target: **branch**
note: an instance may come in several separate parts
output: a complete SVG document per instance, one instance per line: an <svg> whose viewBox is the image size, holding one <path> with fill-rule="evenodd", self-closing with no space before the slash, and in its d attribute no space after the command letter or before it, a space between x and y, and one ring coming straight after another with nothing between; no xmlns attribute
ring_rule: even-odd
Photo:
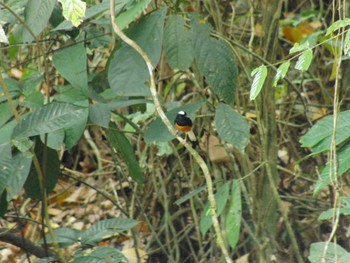
<svg viewBox="0 0 350 263"><path fill-rule="evenodd" d="M208 167L203 159L196 150L194 150L190 144L186 142L183 138L178 135L175 129L169 120L166 116L161 106L158 96L155 83L155 79L153 71L154 69L150 59L146 53L141 49L139 45L125 35L116 23L115 18L115 0L111 0L110 2L111 22L114 30L117 36L118 36L127 44L140 54L147 66L150 78L150 89L156 110L161 119L168 129L171 134L182 144L183 144L201 168L203 172L205 178L208 191L208 198L210 205L210 213L212 220L215 234L217 238L217 242L225 258L227 263L233 262L230 256L227 248L224 242L217 214L217 208L216 201L214 196L213 187L211 176Z"/></svg>
<svg viewBox="0 0 350 263"><path fill-rule="evenodd" d="M39 258L51 257L55 257L56 255L55 253L49 250L37 245L31 241L20 236L19 236L12 231L8 229L4 228L0 228L0 241L11 244L22 249L31 254L34 255Z"/></svg>

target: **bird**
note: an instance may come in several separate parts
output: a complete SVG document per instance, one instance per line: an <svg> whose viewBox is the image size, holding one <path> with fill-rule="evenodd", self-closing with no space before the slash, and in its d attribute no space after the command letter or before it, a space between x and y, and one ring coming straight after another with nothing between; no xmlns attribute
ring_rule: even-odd
<svg viewBox="0 0 350 263"><path fill-rule="evenodd" d="M190 141L193 147L195 148L198 144L197 138L192 130L192 124L193 126L192 120L188 117L186 112L182 110L178 112L176 118L175 117L174 123L177 129L182 132L186 134L186 136L188 135Z"/></svg>

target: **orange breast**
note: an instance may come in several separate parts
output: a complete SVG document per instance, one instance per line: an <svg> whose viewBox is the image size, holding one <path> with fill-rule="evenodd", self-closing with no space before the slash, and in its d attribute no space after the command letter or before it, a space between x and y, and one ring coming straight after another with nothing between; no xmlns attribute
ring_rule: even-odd
<svg viewBox="0 0 350 263"><path fill-rule="evenodd" d="M175 122L175 126L178 127L176 128L183 132L188 132L192 129L191 128L190 126L181 126L176 123Z"/></svg>

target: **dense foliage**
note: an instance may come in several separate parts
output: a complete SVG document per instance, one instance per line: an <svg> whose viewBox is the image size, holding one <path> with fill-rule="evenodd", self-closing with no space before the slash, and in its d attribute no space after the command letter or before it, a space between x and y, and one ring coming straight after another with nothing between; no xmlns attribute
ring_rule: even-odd
<svg viewBox="0 0 350 263"><path fill-rule="evenodd" d="M33 261L34 256L42 258L39 262L161 262L216 262L236 260L240 262L348 262L350 257L347 228L350 203L348 186L350 121L348 107L350 37L347 7L341 1L307 1L297 4L292 1L167 1L133 0L111 1L51 0L8 0L0 2L0 191L1 239L3 246L0 255L4 261ZM199 147L193 149L188 142L183 145L161 114L163 110L171 125L178 111L184 110L193 122L193 129L199 140ZM127 44L112 24L111 9L116 13L116 23L132 41Z"/></svg>

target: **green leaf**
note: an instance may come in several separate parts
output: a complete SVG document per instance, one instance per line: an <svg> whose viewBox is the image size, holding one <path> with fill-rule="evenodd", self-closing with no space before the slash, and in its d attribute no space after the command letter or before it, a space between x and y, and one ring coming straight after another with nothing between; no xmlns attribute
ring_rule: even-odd
<svg viewBox="0 0 350 263"><path fill-rule="evenodd" d="M249 127L247 122L240 114L235 111L228 105L220 103L216 109L215 119L215 123L218 133L226 142L231 144L237 149L241 152L244 153L245 148L249 141L250 134Z"/></svg>
<svg viewBox="0 0 350 263"><path fill-rule="evenodd" d="M7 186L8 182L10 179L12 175L13 169L13 164L11 151L11 147L10 143L5 143L0 145L0 191L0 195L2 194Z"/></svg>
<svg viewBox="0 0 350 263"><path fill-rule="evenodd" d="M308 258L310 262L311 263L318 263L323 262L323 260L328 263L348 263L350 259L350 253L344 249L344 248L337 244L333 243L332 242L328 244L328 248L326 253L325 258L323 257L324 249L326 245L326 242L315 242L317 243L312 243L310 249L310 254Z"/></svg>
<svg viewBox="0 0 350 263"><path fill-rule="evenodd" d="M240 233L241 219L241 212L242 208L241 195L239 181L235 180L233 183L230 194L230 202L228 211L226 217L226 234L228 242L231 247L231 248L235 248L238 242Z"/></svg>
<svg viewBox="0 0 350 263"><path fill-rule="evenodd" d="M333 218L336 213L336 211L338 211L340 215L344 215L346 216L350 215L350 198L345 196L343 196L341 197L342 203L343 203L341 208L335 208L337 209L332 208L322 212L318 218L319 221L326 220Z"/></svg>
<svg viewBox="0 0 350 263"><path fill-rule="evenodd" d="M92 123L105 128L108 128L111 116L111 112L109 106L106 104L101 103L98 103L94 104L90 104L89 107L89 119Z"/></svg>
<svg viewBox="0 0 350 263"><path fill-rule="evenodd" d="M259 66L261 67L256 68L252 71L251 76L255 76L254 77L250 92L250 100L255 100L255 99L259 94L263 86L267 76L267 67L264 65Z"/></svg>
<svg viewBox="0 0 350 263"><path fill-rule="evenodd" d="M70 85L65 85L67 86L56 86L55 89L58 93L54 96L55 101L69 103L73 104L77 106L86 107L89 105L86 95L87 94L84 94L85 91L75 88Z"/></svg>
<svg viewBox="0 0 350 263"><path fill-rule="evenodd" d="M337 154L338 160L338 174L337 172L338 177L339 177L345 174L350 168L350 142L349 142L339 150ZM324 168L321 173L319 178L316 183L314 190L314 194L318 192L331 183L331 179L330 176L334 179L334 175L333 170L331 172L330 169L333 169L330 164L328 163Z"/></svg>
<svg viewBox="0 0 350 263"><path fill-rule="evenodd" d="M344 39L344 54L349 56L350 54L350 31L347 31L347 32Z"/></svg>
<svg viewBox="0 0 350 263"><path fill-rule="evenodd" d="M87 109L72 105L73 104L53 102L45 106L30 113L22 119L18 125L14 129L13 134L13 138L18 137L28 137L56 131L60 129L65 128L71 126L81 119Z"/></svg>
<svg viewBox="0 0 350 263"><path fill-rule="evenodd" d="M162 48L164 28L164 23L166 15L167 10L168 9L164 6L153 12L143 17L135 23L127 33L127 35L137 43L149 57L153 65L155 66L159 63Z"/></svg>
<svg viewBox="0 0 350 263"><path fill-rule="evenodd" d="M210 86L215 93L223 100L228 103L233 102L235 93L235 83L238 72L237 66L231 49L224 41L211 38L203 39L203 42L201 43L196 42L195 49L195 60L198 65L200 73L204 76L205 80Z"/></svg>
<svg viewBox="0 0 350 263"><path fill-rule="evenodd" d="M160 117L157 117L149 126L146 130L144 136L144 138L146 143L162 142L167 142L173 139L174 139L173 135L169 132L167 128L164 124ZM185 105L181 107L173 109L173 110L166 112L166 116L167 116L171 123L173 123L178 112L181 110L185 111L190 118L194 121L195 114L203 104L204 102L205 101L200 101L194 103Z"/></svg>
<svg viewBox="0 0 350 263"><path fill-rule="evenodd" d="M100 241L105 237L112 234L119 233L123 231L126 231L132 228L138 224L138 221L132 219L126 218L114 218L112 219L108 219L100 221L96 223L88 229L84 231L83 232L81 238L81 243L84 244L95 244L95 243Z"/></svg>
<svg viewBox="0 0 350 263"><path fill-rule="evenodd" d="M342 20L338 20L336 21L331 25L329 26L326 32L326 36L339 29L343 27L349 26L350 24L350 18L346 18Z"/></svg>
<svg viewBox="0 0 350 263"><path fill-rule="evenodd" d="M309 48L310 44L308 41L306 41L300 44L301 43L295 43L293 47L290 49L289 54L295 53L298 52L303 51Z"/></svg>
<svg viewBox="0 0 350 263"><path fill-rule="evenodd" d="M65 137L64 142L67 148L70 149L78 142L84 132L85 131L88 119L88 108L84 108L84 110L80 116L80 118L76 120L76 122L72 125L64 129Z"/></svg>
<svg viewBox="0 0 350 263"><path fill-rule="evenodd" d="M202 186L197 188L193 190L187 194L183 196L177 200L176 199L175 204L179 205L185 202L193 197L203 191L207 188L206 184L205 186Z"/></svg>
<svg viewBox="0 0 350 263"><path fill-rule="evenodd" d="M113 123L111 123L108 130L107 131L107 138L108 140L111 144L117 151L119 153L123 156L123 158L126 162L128 167L130 176L137 182L142 185L143 181L143 173L141 168L136 158L133 147L132 146L129 141L123 133L119 131L117 126Z"/></svg>
<svg viewBox="0 0 350 263"><path fill-rule="evenodd" d="M20 151L28 154L29 149L34 145L33 141L28 138L24 137L18 137L12 140L13 147L14 146Z"/></svg>
<svg viewBox="0 0 350 263"><path fill-rule="evenodd" d="M182 16L176 15L168 16L168 20L165 29L163 46L165 55L171 67L177 69L184 70L188 69L191 65L193 60L194 54L192 39L192 35L185 27L185 20Z"/></svg>
<svg viewBox="0 0 350 263"><path fill-rule="evenodd" d="M151 96L150 92L148 88L149 75L146 63L138 53L128 45L124 44L114 53L110 62L108 72L108 79L110 86L117 96ZM161 47L163 39L163 31L166 8L162 8L148 15L135 24L128 34L144 51L150 58L153 64L156 65L160 59Z"/></svg>
<svg viewBox="0 0 350 263"><path fill-rule="evenodd" d="M229 195L229 191L231 182L229 181L222 185L215 194L215 198L217 206L217 210L216 212L218 216L220 216L224 209L227 203ZM212 225L212 221L209 201L207 201L200 219L200 230L203 236L205 236L205 235Z"/></svg>
<svg viewBox="0 0 350 263"><path fill-rule="evenodd" d="M303 51L299 57L297 62L295 66L295 69L302 71L307 71L312 61L313 55L313 53L311 49L306 49L308 50Z"/></svg>
<svg viewBox="0 0 350 263"><path fill-rule="evenodd" d="M81 255L75 256L75 257L72 263L104 263L106 262L121 263L129 262L128 261L125 257L120 251L115 248L107 246L102 246L100 247L96 247L92 252L87 255L79 256Z"/></svg>
<svg viewBox="0 0 350 263"><path fill-rule="evenodd" d="M319 121L302 137L300 141L303 147L307 147L311 148L314 153L322 152L330 149L331 138L333 133L333 115L326 117ZM339 113L338 116L336 130L336 146L348 139L350 135L350 110L344 111Z"/></svg>
<svg viewBox="0 0 350 263"><path fill-rule="evenodd" d="M39 35L47 25L48 22L56 1L54 0L28 0L27 4L25 8L25 23L31 30L34 33L35 37ZM27 29L23 26L22 37L23 42L29 42L33 41L33 37Z"/></svg>
<svg viewBox="0 0 350 263"><path fill-rule="evenodd" d="M11 136L13 132L14 127L18 124L17 123L15 120L13 120L9 122L2 127L0 129L0 144L6 143L11 141Z"/></svg>
<svg viewBox="0 0 350 263"><path fill-rule="evenodd" d="M60 150L62 145L64 141L64 129L59 129L61 130L54 131L47 134L47 146L51 148L56 150ZM41 134L40 137L41 140L44 144L45 140L45 134Z"/></svg>
<svg viewBox="0 0 350 263"><path fill-rule="evenodd" d="M53 63L56 68L61 75L68 81L69 81L72 86L82 91L87 98L87 87L88 82L87 73L87 59L86 50L83 43L79 44L75 44L71 46L63 48L54 53L53 58Z"/></svg>
<svg viewBox="0 0 350 263"><path fill-rule="evenodd" d="M37 157L39 161L42 172L45 177L46 186L45 186L47 193L50 193L54 188L57 182L60 171L60 162L59 157L57 151L50 148L46 147L42 144L40 140L36 140L35 151ZM34 165L32 165L30 172L24 185L25 190L27 195L32 198L42 200L43 196L42 195L42 191L37 171ZM46 165L43 164L46 159ZM43 168L46 167L46 169Z"/></svg>
<svg viewBox="0 0 350 263"><path fill-rule="evenodd" d="M123 12L119 14L119 12L117 12L118 15L116 19L116 22L120 29L124 29L127 26L139 15L143 12L151 1L152 0L143 0L139 1L135 1L133 5L129 8Z"/></svg>
<svg viewBox="0 0 350 263"><path fill-rule="evenodd" d="M69 21L76 27L78 27L81 23L82 22L85 15L86 7L86 3L80 0L58 0L62 5L63 12L63 16Z"/></svg>
<svg viewBox="0 0 350 263"><path fill-rule="evenodd" d="M127 46L124 46L113 54L112 58L110 62L108 74L108 80L111 87L115 94L119 96L151 96L151 94L147 84L149 80L149 75L146 63L144 61L140 55L134 50Z"/></svg>
<svg viewBox="0 0 350 263"><path fill-rule="evenodd" d="M7 195L7 201L9 201L21 191L30 171L31 166L32 162L32 158L27 156L26 154L19 152L13 156L12 160L13 170L8 182Z"/></svg>
<svg viewBox="0 0 350 263"><path fill-rule="evenodd" d="M13 115L13 112L7 101L0 104L0 127L4 125ZM18 103L18 101L16 100L14 101L13 102L15 107L17 107Z"/></svg>
<svg viewBox="0 0 350 263"><path fill-rule="evenodd" d="M81 238L82 231L80 230L69 228L62 227L60 228L54 229L53 231L56 237L56 240L60 248L68 247L69 246L80 241L80 236ZM49 244L55 243L54 242L49 234L46 237L46 242ZM41 243L43 243L43 240L41 240Z"/></svg>
<svg viewBox="0 0 350 263"><path fill-rule="evenodd" d="M283 79L286 75L290 66L290 62L289 60L285 62L278 67L276 74L273 81L273 86L276 87L279 80Z"/></svg>

